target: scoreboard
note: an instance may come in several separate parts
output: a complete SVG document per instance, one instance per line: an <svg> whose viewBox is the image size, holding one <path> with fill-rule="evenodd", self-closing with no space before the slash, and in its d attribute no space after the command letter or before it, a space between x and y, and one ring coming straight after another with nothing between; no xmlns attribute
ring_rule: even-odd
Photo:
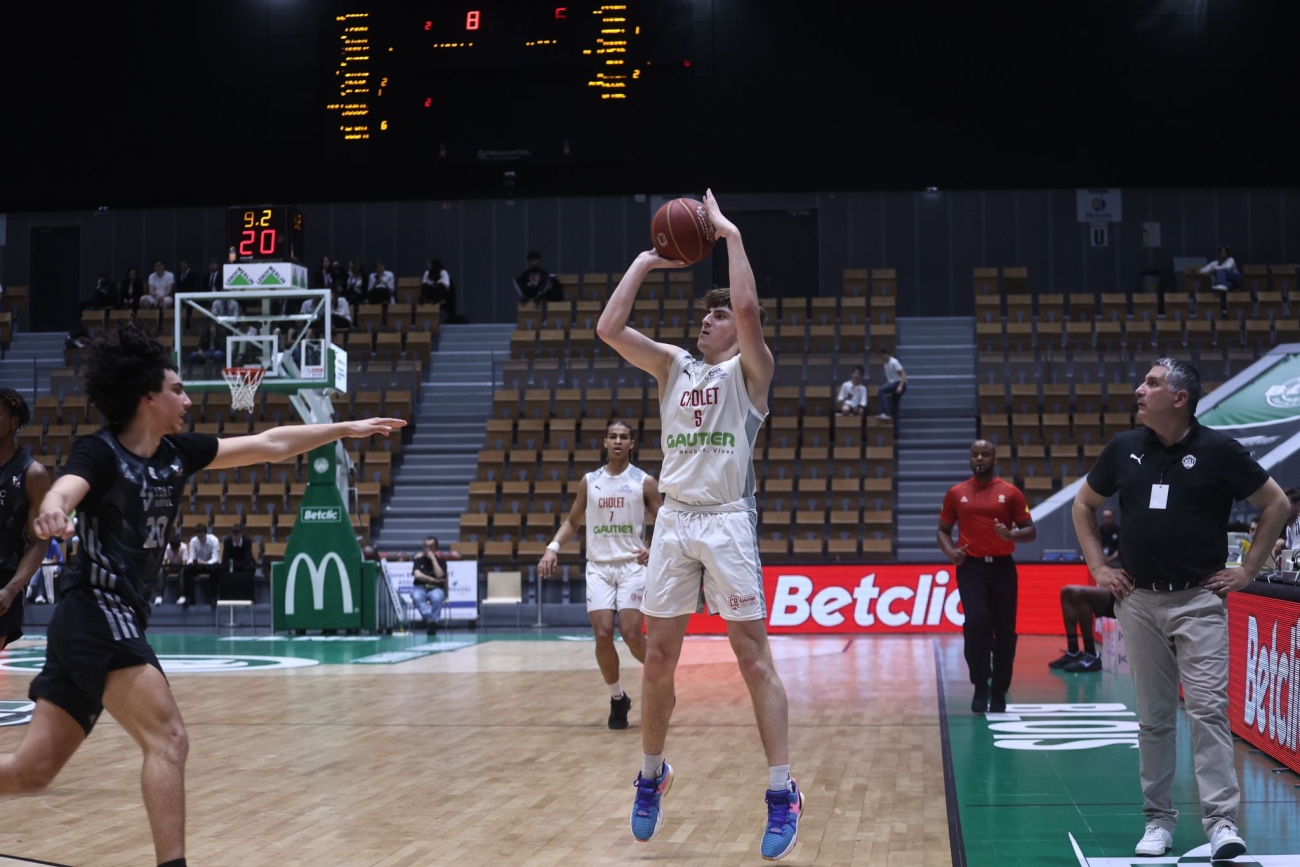
<svg viewBox="0 0 1300 867"><path fill-rule="evenodd" d="M427 160L563 160L570 157L632 159L648 154L658 157L689 154L691 135L670 136L661 128L694 110L691 86L692 4L686 0L627 0L621 3L583 2L472 2L383 3L337 2L328 28L325 93L328 137L347 151L386 153L415 150Z"/></svg>

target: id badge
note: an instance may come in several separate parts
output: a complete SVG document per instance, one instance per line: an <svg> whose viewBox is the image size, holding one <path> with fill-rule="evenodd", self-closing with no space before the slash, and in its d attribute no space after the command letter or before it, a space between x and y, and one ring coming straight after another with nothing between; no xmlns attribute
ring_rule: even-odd
<svg viewBox="0 0 1300 867"><path fill-rule="evenodd" d="M1169 491L1169 485L1163 484L1152 484L1149 508L1162 510L1167 508L1167 504Z"/></svg>

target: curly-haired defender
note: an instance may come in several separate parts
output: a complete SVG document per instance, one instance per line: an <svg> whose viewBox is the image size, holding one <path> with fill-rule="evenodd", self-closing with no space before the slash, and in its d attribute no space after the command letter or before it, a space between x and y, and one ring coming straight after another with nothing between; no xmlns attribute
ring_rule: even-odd
<svg viewBox="0 0 1300 867"><path fill-rule="evenodd" d="M188 750L187 733L159 663L144 635L150 611L149 594L175 523L182 494L195 472L283 460L344 437L361 438L388 434L406 424L402 420L382 418L317 425L289 425L251 436L225 438L185 432L190 402L170 355L153 334L131 325L96 341L86 357L86 392L106 418L107 427L77 441L60 475L43 498L33 522L34 534L43 540L75 532L67 513L78 509L82 543L61 580L63 594L48 626L46 665L30 685L29 696L37 704L18 751L0 757L0 794L35 793L45 788L90 733L101 712L106 708L141 746L144 754L142 785L158 863L164 867L184 867L184 766Z"/></svg>

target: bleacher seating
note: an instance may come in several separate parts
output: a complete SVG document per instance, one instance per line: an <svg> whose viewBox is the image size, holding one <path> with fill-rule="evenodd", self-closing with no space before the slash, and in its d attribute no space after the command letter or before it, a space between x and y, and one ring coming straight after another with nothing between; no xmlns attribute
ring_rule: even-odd
<svg viewBox="0 0 1300 867"><path fill-rule="evenodd" d="M1181 276L1181 284L1168 292L1085 292L1033 294L1026 268L974 268L973 279L981 435L1000 446L1002 473L1016 480L1034 505L1079 477L1095 459L1106 439L1134 425L1134 386L1153 360L1163 354L1188 359L1200 369L1207 392L1251 364L1274 344L1300 340L1300 303L1293 296L1295 265L1252 265L1243 267L1244 287L1225 296L1210 291L1207 278L1190 268Z"/></svg>

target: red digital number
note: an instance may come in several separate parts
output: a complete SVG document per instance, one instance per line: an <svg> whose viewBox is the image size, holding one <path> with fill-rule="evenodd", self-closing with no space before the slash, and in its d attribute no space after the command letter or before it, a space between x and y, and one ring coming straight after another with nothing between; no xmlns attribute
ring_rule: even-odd
<svg viewBox="0 0 1300 867"><path fill-rule="evenodd" d="M479 29L480 19L480 10L473 10L466 13L466 31L473 31Z"/></svg>
<svg viewBox="0 0 1300 867"><path fill-rule="evenodd" d="M241 257L251 257L253 254L252 245L257 239L257 231L249 228L241 233L241 241L239 245L239 253Z"/></svg>
<svg viewBox="0 0 1300 867"><path fill-rule="evenodd" d="M560 6L555 8L555 20L567 20L567 7Z"/></svg>
<svg viewBox="0 0 1300 867"><path fill-rule="evenodd" d="M258 249L261 254L266 255L273 254L276 250L276 242L277 238L275 229L264 229L260 234Z"/></svg>
<svg viewBox="0 0 1300 867"><path fill-rule="evenodd" d="M424 108L430 108L432 104L432 97L427 97L424 102Z"/></svg>
<svg viewBox="0 0 1300 867"><path fill-rule="evenodd" d="M430 31L432 26L432 21L427 20L424 25L424 31Z"/></svg>

